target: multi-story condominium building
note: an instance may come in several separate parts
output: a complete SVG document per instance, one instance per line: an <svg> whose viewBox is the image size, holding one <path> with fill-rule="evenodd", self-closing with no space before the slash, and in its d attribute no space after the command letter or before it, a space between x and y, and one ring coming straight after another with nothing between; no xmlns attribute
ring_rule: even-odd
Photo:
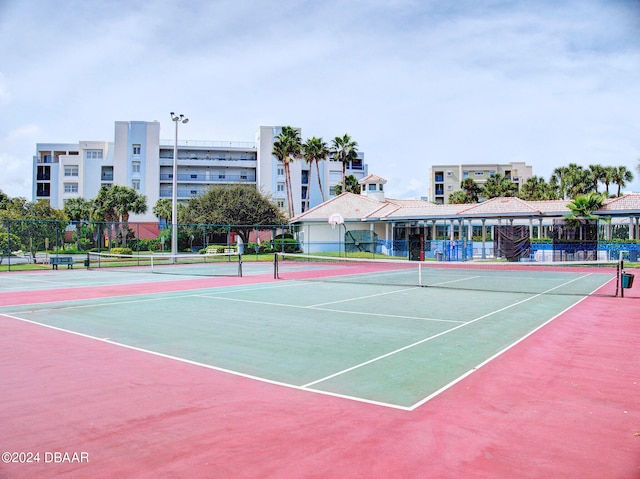
<svg viewBox="0 0 640 479"><path fill-rule="evenodd" d="M94 198L102 185L118 184L132 187L147 198L147 214L130 217L132 221L153 222L157 221L151 210L160 198L172 199L174 140L160 139L160 122L116 121L114 141L82 141L73 144L41 143L36 145L36 154L33 159L33 200L47 199L54 208L63 208L65 200L73 197ZM280 208L287 208L284 167L272 153L274 138L281 132L281 127L260 126L256 133L255 142L178 140L177 195L179 201L186 201L192 197L201 195L212 185L243 183L251 185L272 196ZM303 160L297 160L290 166L295 215L305 210L305 199L309 187L310 207L320 204L323 196L318 185L316 168L311 172L308 164ZM327 160L319 163L324 199L334 196L334 186L341 181L342 163ZM358 180L367 176L367 166L364 162L364 154L360 152L357 159L347 166L347 174L353 174Z"/></svg>
<svg viewBox="0 0 640 479"><path fill-rule="evenodd" d="M449 195L455 192L461 190L461 182L468 178L472 178L480 187L492 176L496 174L500 174L510 179L520 187L529 178L533 176L532 167L527 165L523 162L512 162L507 164L472 164L450 165L435 165L430 168L429 175L429 193L428 197L429 201L438 204L449 204Z"/></svg>

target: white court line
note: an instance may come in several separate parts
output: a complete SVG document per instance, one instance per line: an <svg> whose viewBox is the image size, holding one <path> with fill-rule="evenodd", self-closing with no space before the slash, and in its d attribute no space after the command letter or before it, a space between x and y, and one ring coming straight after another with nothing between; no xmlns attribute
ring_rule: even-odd
<svg viewBox="0 0 640 479"><path fill-rule="evenodd" d="M412 411L434 397L463 379L481 366L485 364L520 342L530 335L586 298L584 297L575 303L502 351L488 359L475 368L456 379L444 387L410 407L402 406L395 404L370 400L358 397L334 393L309 387L311 385L316 384L328 378L343 374L346 370L316 381L300 386L290 384L250 375L202 363L120 343L104 338L99 338L85 334L6 314L0 313L0 315L13 319L94 340L128 349L169 359L226 373L263 382L308 392L312 392L328 396L347 399L369 404L382 406L405 411ZM526 302L570 283L591 275L587 274L581 277L576 278L568 282L545 291L501 309L487 314L432 337L433 338L460 328L498 312ZM395 353L392 352L366 362L369 363ZM397 350L396 352L426 341L429 338ZM194 296L213 297L209 295L199 295L183 295L187 297ZM357 365L347 370L353 370L361 365ZM229 298L218 298L216 299L233 300ZM292 286L289 282L282 286ZM243 291L239 288L233 292ZM220 291L219 293L230 292L228 291ZM163 300L172 298L159 298ZM355 314L355 312L347 311L349 313ZM603 287L599 286L596 290Z"/></svg>
<svg viewBox="0 0 640 479"><path fill-rule="evenodd" d="M302 387L309 387L333 378L378 361L437 338L445 335L481 320L529 301L553 290L588 276L588 274L545 291L489 313L485 314L474 319L454 327L410 344L353 366L306 384Z"/></svg>
<svg viewBox="0 0 640 479"><path fill-rule="evenodd" d="M178 292L155 292L117 296L118 297L126 298L140 296L158 296L158 297L117 301L107 301L114 297L67 299L63 299L55 301L48 301L45 303L30 303L18 305L10 305L4 306L0 305L0 309L6 309L10 311L13 308L23 311L25 307L32 306L36 308L28 310L30 313L50 310L52 308L45 306L51 304L57 304L69 302L80 302L84 303L93 302L89 304L80 304L61 307L55 310L64 310L127 304L149 301L156 301L178 299L192 297L207 297L213 295L276 288L282 288L288 285L282 285L276 285L251 287L251 285L244 286L222 287L212 287L217 291L212 291L206 294L202 294L203 288L196 288L189 290L185 290ZM177 294L178 293L185 293L189 291L192 291L201 293Z"/></svg>
<svg viewBox="0 0 640 479"><path fill-rule="evenodd" d="M66 333L135 351L176 361L183 363L221 372L244 378L293 389L306 392L311 392L321 394L327 396L351 400L358 402L387 407L401 410L408 411L411 409L396 404L370 400L363 398L325 391L310 389L295 385L248 374L211 365L154 351L141 348L113 341L107 338L100 338L82 333L30 320L7 314L0 313L1 316Z"/></svg>
<svg viewBox="0 0 640 479"><path fill-rule="evenodd" d="M204 295L194 295L199 297L246 303L287 308L313 310L337 313L359 315L405 319L424 321L455 323L464 323L464 321L454 320L450 320L439 318L420 317L379 313L375 313L359 311L342 310L326 308L322 308L312 305L302 306L304 305L295 305L284 303L276 303L243 299L235 298L230 298L215 296L215 297L203 294Z"/></svg>

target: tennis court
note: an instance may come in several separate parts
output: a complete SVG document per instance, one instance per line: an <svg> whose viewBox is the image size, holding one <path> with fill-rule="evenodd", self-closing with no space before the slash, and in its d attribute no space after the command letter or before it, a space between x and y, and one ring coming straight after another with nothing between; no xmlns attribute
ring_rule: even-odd
<svg viewBox="0 0 640 479"><path fill-rule="evenodd" d="M141 266L0 275L0 301L5 373L10 362L24 369L19 376L47 377L40 362L54 361L53 378L69 369L98 368L105 383L124 374L132 398L151 391L154 401L181 417L195 403L224 408L225 415L240 416L256 425L230 440L243 442L255 454L267 431L289 426L265 420L265 410L295 403L294 423L304 417L313 425L331 411L351 411L344 417L338 412L340 430L363 427L361 413L372 423L364 427L375 444L386 441L385 427L369 428L378 421L420 422L461 398L480 382L492 395L509 370L514 386L525 369L534 382L523 389L543 391L559 374L536 377L535 369L545 370L545 361L557 361L556 352L589 335L573 337L580 329L601 328L602 317L632 329L609 332L629 341L639 334L630 317L638 314L637 298L630 289L625 298L615 298L617 275L610 267L527 271L512 265L474 270L448 267L406 271L407 265L311 263L291 259L279 261L275 277L272 264L244 262L241 277L234 266L222 276L205 276L186 268L183 274L156 274ZM235 477L279 477L288 466L273 471L273 454L259 465L236 450L225 460L237 467ZM614 420L625 452L638 445L634 427L640 430L637 394L630 395L626 412ZM44 471L84 474L87 464L31 465L3 464L6 477L36 477ZM638 373L639 354L618 343L613 350L623 359L625 387L639 387L627 379ZM439 435L429 426L426 435L395 436L407 448L431 448ZM331 462L333 448L321 432L315 437L305 436L304 447ZM363 462L351 463L351 477L389 477L372 475L366 449L356 454ZM72 390L58 393L80 402L96 400L91 387L80 387L77 396ZM10 382L17 372L4 376L14 402L8 410L20 411L20 388ZM327 464L312 471L302 468L286 477L327 477ZM297 448L296 441L280 436L280 460L292 459L282 451ZM201 430L192 448L222 441ZM501 411L508 416L520 406L517 394L502 391L513 408ZM487 413L459 411L460 419L474 423ZM625 399L613 396L618 384L598 393L609 403ZM15 344L28 344L34 337L40 348L16 354ZM195 398L188 384L175 391L175 384L197 376ZM153 447L166 452L175 445L154 436ZM207 468L207 477L225 477L226 468ZM28 428L33 434L57 425L55 421ZM542 469L510 477L543 477L545 465ZM625 471L639 470L639 461L626 459ZM175 455L188 462L189 453L179 446ZM130 468L134 476L145 477L150 471ZM18 447L3 439L3 450L12 451ZM139 415L135 400L124 409ZM113 360L114 373L102 359L105 354ZM73 385L73 378L61 377L59 384ZM172 427L201 429L190 422ZM478 407L474 399L466 398L468 409ZM2 419L17 430L15 417ZM154 425L144 423L141 429L149 434ZM492 477L490 468L474 477ZM218 454L226 449L224 441L217 443ZM592 323L584 309L601 320ZM583 324L572 315L582 310ZM176 403L171 395L189 395ZM166 426L166 417L159 413L157 420ZM400 460L407 472L415 466ZM398 468L398 459L389 459L390 466ZM103 382L93 386L104 395ZM507 466L499 460L494 472ZM123 401L119 394L107 403ZM566 458L572 466L580 458ZM527 418L513 417L514 425ZM59 409L70 414L64 402ZM32 398L26 403L43 405ZM96 350L88 359L85 351Z"/></svg>

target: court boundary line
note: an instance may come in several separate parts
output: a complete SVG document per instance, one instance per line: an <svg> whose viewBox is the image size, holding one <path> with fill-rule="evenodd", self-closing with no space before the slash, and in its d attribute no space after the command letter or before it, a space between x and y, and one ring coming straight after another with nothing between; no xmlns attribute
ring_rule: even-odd
<svg viewBox="0 0 640 479"><path fill-rule="evenodd" d="M122 298L129 298L139 296L145 296L170 295L179 294L171 298L192 297L197 295L188 292L201 292L209 289L215 290L205 294L212 295L221 294L231 292L249 291L274 288L282 288L288 286L284 284L272 283L258 283L250 285L216 286L209 288L197 288L182 290L139 293L106 297L96 297L69 299L64 299L49 301L42 303L30 303L10 305L0 305L0 315L3 308L7 309L41 305L42 307L30 310L34 312L42 311L48 309L45 305L69 302L81 302L107 300L115 297ZM130 302L135 302L149 300L155 300L155 298L147 298L138 300L122 301L109 304L120 304ZM81 305L77 305L59 308L60 309L66 309L81 308L95 305ZM35 292L50 291L48 290L32 290ZM267 284L270 286L258 286ZM103 306L99 302L97 306ZM137 285L142 283L133 283ZM300 286L305 283L299 283ZM100 285L95 287L104 287Z"/></svg>
<svg viewBox="0 0 640 479"><path fill-rule="evenodd" d="M590 273L543 292L534 295L500 309L459 325L453 328L399 349L329 376L301 386L277 381L187 359L114 341L107 338L101 338L82 333L0 312L0 316L61 332L123 348L212 370L248 379L306 392L310 392L338 398L410 412L418 408L464 379L474 372L503 354L560 316L586 299L588 295L583 297L514 342L444 386L411 406L405 406L362 398L309 387L313 385L375 361L435 338L476 322L489 316L529 301L543 295L548 292L590 275ZM591 294L610 283L614 278L593 290ZM279 287L274 284L269 287ZM184 295L186 297L199 295Z"/></svg>
<svg viewBox="0 0 640 479"><path fill-rule="evenodd" d="M309 387L368 365L419 345L450 333L486 318L517 306L541 296L547 292L578 280L588 275L584 275L550 289L542 293L536 294L507 306L483 315L462 324L456 326L449 329L402 347L348 368L312 382L305 384L304 387Z"/></svg>
<svg viewBox="0 0 640 479"><path fill-rule="evenodd" d="M364 398L308 388L293 384L278 381L235 371L212 365L155 351L121 343L105 338L101 338L94 336L23 318L4 313L0 313L0 315L15 320L73 335L111 345L163 358L232 375L247 379L254 380L282 387L290 388L304 392L318 393L327 396L350 400L358 402L397 409L405 411L411 411L408 407L386 402L371 400Z"/></svg>
<svg viewBox="0 0 640 479"><path fill-rule="evenodd" d="M322 311L338 313L361 315L380 317L384 317L424 321L458 323L464 323L463 321L438 318L422 317L398 315L357 311L341 310L337 309L321 308L314 305L310 305L306 306L281 303L274 303L262 301L249 300L238 298L229 298L217 296L211 296L204 294L191 296L199 296L204 298L217 299L229 301L272 306L287 308L301 309ZM358 300L363 298L354 298ZM391 293L383 293L387 295Z"/></svg>
<svg viewBox="0 0 640 479"><path fill-rule="evenodd" d="M462 375L428 396L419 401L410 407L410 410L414 410L418 408L440 394L466 378L482 367L486 365L522 342L556 319L564 314L588 298L587 295L566 308L535 328L531 331L480 363Z"/></svg>

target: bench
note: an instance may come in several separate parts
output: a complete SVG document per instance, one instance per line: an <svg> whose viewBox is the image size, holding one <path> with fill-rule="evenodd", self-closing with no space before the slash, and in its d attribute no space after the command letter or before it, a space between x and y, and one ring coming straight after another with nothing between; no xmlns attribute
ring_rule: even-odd
<svg viewBox="0 0 640 479"><path fill-rule="evenodd" d="M74 261L72 257L70 256L62 256L58 257L51 257L50 260L50 264L52 265L52 269L57 270L59 265L67 265L68 269L73 268Z"/></svg>

